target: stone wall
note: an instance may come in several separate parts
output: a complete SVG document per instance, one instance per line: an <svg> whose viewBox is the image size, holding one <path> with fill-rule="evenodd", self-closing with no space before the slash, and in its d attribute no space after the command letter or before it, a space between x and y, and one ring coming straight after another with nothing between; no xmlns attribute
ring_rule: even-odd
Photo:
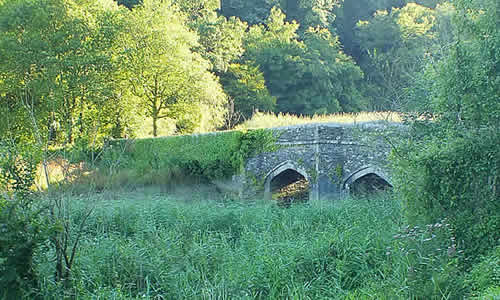
<svg viewBox="0 0 500 300"><path fill-rule="evenodd" d="M246 162L245 171L241 176L243 186L242 196L258 195L262 192L265 198L270 198L271 189L270 185L273 178L288 169L295 170L309 181L310 185L309 200L315 200L339 197L349 192L349 185L367 174L375 174L389 183L391 182L387 159L390 151L390 146L387 140L393 132L400 130L401 125L384 122L369 122L354 124L312 124L275 128L271 129L278 145L278 150L271 152L261 153L251 158Z"/></svg>

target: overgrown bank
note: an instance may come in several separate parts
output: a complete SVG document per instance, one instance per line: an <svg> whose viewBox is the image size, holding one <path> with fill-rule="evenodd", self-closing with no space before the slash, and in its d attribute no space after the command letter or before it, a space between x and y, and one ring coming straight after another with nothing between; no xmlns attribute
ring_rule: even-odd
<svg viewBox="0 0 500 300"><path fill-rule="evenodd" d="M181 183L205 181L219 179L226 179L239 172L247 158L260 152L273 149L275 140L272 130L262 129L246 131L232 131L209 134L133 140L116 140L109 143L103 150L103 156L99 163L101 172L106 176L111 177L111 181L118 184L130 180L135 180L134 184L167 184L171 182Z"/></svg>

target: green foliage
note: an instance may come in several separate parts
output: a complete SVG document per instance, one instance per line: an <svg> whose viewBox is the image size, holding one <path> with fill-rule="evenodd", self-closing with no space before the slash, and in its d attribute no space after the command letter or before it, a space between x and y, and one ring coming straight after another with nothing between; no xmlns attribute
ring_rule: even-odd
<svg viewBox="0 0 500 300"><path fill-rule="evenodd" d="M342 5L335 11L336 15L336 20L328 26L332 32L336 32L339 36L345 49L346 53L354 57L355 61L360 61L361 54L360 43L355 36L355 30L357 22L361 20L365 20L373 15L378 10L384 10L389 9L392 7L397 7L402 6L404 1L398 0L360 0L358 1L343 1Z"/></svg>
<svg viewBox="0 0 500 300"><path fill-rule="evenodd" d="M289 20L295 20L300 23L303 30L306 30L310 27L316 27L327 28L335 19L334 9L341 5L341 1L335 0L316 0L306 1L294 0L292 1L280 1L280 8L284 10Z"/></svg>
<svg viewBox="0 0 500 300"><path fill-rule="evenodd" d="M269 16L270 12L273 7L278 8L285 12L289 21L294 20L301 25L303 31L310 27L314 27L319 26L326 29L335 19L334 9L340 5L340 1L336 0L328 0L324 1L316 0L307 1L295 0L288 1L280 0L262 0L250 2L241 0L230 0L222 2L221 12L226 16L238 16L243 20L253 25L264 23Z"/></svg>
<svg viewBox="0 0 500 300"><path fill-rule="evenodd" d="M129 9L131 9L138 5L139 5L143 2L140 0L115 0L119 5L123 5Z"/></svg>
<svg viewBox="0 0 500 300"><path fill-rule="evenodd" d="M227 71L230 63L241 56L244 51L242 44L244 35L248 25L235 17L227 17L217 15L217 10L220 5L219 0L201 0L197 1L183 0L174 0L173 2L178 5L181 11L186 15L188 20L187 25L198 33L200 46L196 50L206 59L211 62L211 68L215 73L219 75Z"/></svg>
<svg viewBox="0 0 500 300"><path fill-rule="evenodd" d="M499 174L500 158L498 151L498 132L485 131L459 137L447 136L448 140L431 139L423 146L418 146L419 152L408 150L411 156L398 158L397 176L400 180L396 185L404 197L411 223L430 223L435 222L441 218L446 218L452 226L458 242L458 247L463 250L467 259L472 260L498 244L498 237L497 233L500 228L500 207L497 201L500 195L498 178ZM413 143L410 147L416 147Z"/></svg>
<svg viewBox="0 0 500 300"><path fill-rule="evenodd" d="M190 50L198 45L196 33L190 31L184 24L185 20L169 3L163 3L152 1L146 1L127 15L129 31L121 33L120 44L123 50L120 54L125 72L122 77L132 94L137 97L139 112L152 118L153 136L157 136L157 120L167 117L179 121L180 132L191 132L197 127L208 129L221 125L226 101L226 97L216 79L208 70L208 63L198 54ZM186 120L192 120L194 124L187 124Z"/></svg>
<svg viewBox="0 0 500 300"><path fill-rule="evenodd" d="M455 127L478 128L485 126L498 128L500 121L500 103L497 98L500 93L500 72L498 68L500 53L500 34L497 29L499 24L499 4L495 1L478 2L474 1L470 4L459 6L455 19L456 29L459 40L452 49L448 57L438 66L436 84L432 86L435 90L432 110L442 115L443 121Z"/></svg>
<svg viewBox="0 0 500 300"><path fill-rule="evenodd" d="M26 198L32 194L32 189L34 184L37 165L40 161L40 154L33 146L29 145L23 147L7 139L0 142L0 169L1 173L0 178L0 185L4 193L21 198Z"/></svg>
<svg viewBox="0 0 500 300"><path fill-rule="evenodd" d="M50 228L43 217L42 212L46 209L36 201L31 190L34 184L37 163L39 162L34 152L14 144L3 141L0 145L0 264L0 297L7 299L20 298L24 293L28 294L32 289L37 287L38 279L35 272L33 259L37 247L47 241Z"/></svg>
<svg viewBox="0 0 500 300"><path fill-rule="evenodd" d="M135 170L139 173L138 176L142 177L152 170L168 172L179 168L185 172L186 176L200 177L205 178L215 178L228 176L232 175L232 166L229 154L233 152L237 148L240 132L228 132L228 133L188 136L184 136L155 139L142 139L133 141L127 148L122 168L127 168ZM111 143L106 155L117 155L115 151L120 149L120 143L126 143L126 141L119 141ZM104 160L108 160L107 156Z"/></svg>
<svg viewBox="0 0 500 300"><path fill-rule="evenodd" d="M263 151L272 151L275 140L271 131L261 129L245 132L236 131L211 134L173 137L153 139L140 139L132 141L120 140L111 142L103 155L102 162L111 177L117 171L122 172L133 171L133 177L137 179L136 184L149 184L153 183L166 184L181 181L187 182L201 180L226 179L239 172L247 158Z"/></svg>
<svg viewBox="0 0 500 300"><path fill-rule="evenodd" d="M256 0L251 2L244 0L231 0L227 1L222 0L221 3L221 11L224 16L228 17L233 16L237 16L247 23L252 24L261 24L265 22L269 15L270 10L280 2L279 0Z"/></svg>
<svg viewBox="0 0 500 300"><path fill-rule="evenodd" d="M274 110L276 103L276 98L271 96L265 84L265 80L263 74L258 67L248 62L247 64L231 64L226 74L221 77L221 82L224 88L224 91L234 100L234 111L240 113L244 119L250 118L256 110L269 112Z"/></svg>
<svg viewBox="0 0 500 300"><path fill-rule="evenodd" d="M363 106L356 84L362 77L362 71L352 62L350 58L341 52L340 45L337 39L331 35L328 30L317 28L311 28L305 34L303 42L298 37L297 31L299 26L296 22L285 22L285 16L278 8L273 8L265 26L261 25L251 26L245 44L246 51L243 57L244 60L256 63L262 71L271 95L277 97L277 111L311 115L316 113L321 114L343 111L360 110Z"/></svg>
<svg viewBox="0 0 500 300"><path fill-rule="evenodd" d="M243 42L244 35L247 28L247 24L234 17L227 19L223 17L217 17L214 12L214 16L206 18L196 23L198 33L200 38L199 41L203 48L201 52L203 57L210 61L212 65L212 69L219 74L227 71L231 63L240 57L244 53Z"/></svg>
<svg viewBox="0 0 500 300"><path fill-rule="evenodd" d="M359 21L354 35L360 42L361 56L359 62L367 77L368 89L366 93L372 100L372 104L375 109L400 109L407 96L407 90L415 84L415 77L425 66L425 62L434 56L438 57L440 48L436 48L438 34L435 27L437 23L436 19L438 15L436 11L414 3L410 3L400 9L394 8L389 12L385 10L379 10L367 21Z"/></svg>
<svg viewBox="0 0 500 300"><path fill-rule="evenodd" d="M397 151L397 186L405 200L409 220L413 223L429 223L445 217L451 225L457 242L457 246L465 255L459 262L461 268L467 269L484 254L499 244L498 233L500 229L499 183L500 169L500 155L498 151L500 106L498 101L500 72L497 67L499 59L500 36L495 28L498 24L498 1L459 1L457 5L457 16L455 24L459 40L448 54L430 74L434 75L432 85L419 87L423 90L431 88L423 101L429 104L412 119L408 139Z"/></svg>
<svg viewBox="0 0 500 300"><path fill-rule="evenodd" d="M243 133L240 139L237 151L232 154L233 168L238 172L244 167L244 163L251 157L263 152L271 152L276 150L277 145L275 144L276 138L272 131L264 129L257 129L255 130L251 130Z"/></svg>
<svg viewBox="0 0 500 300"><path fill-rule="evenodd" d="M471 270L466 279L466 284L471 287L473 297L474 296L482 296L487 299L489 292L491 296L498 295L500 284L500 246L497 246L481 259Z"/></svg>
<svg viewBox="0 0 500 300"><path fill-rule="evenodd" d="M59 132L67 143L71 143L75 134L75 128L82 135L105 133L110 120L105 118L109 110L109 100L113 93L113 87L110 83L114 70L110 50L116 31L111 25L113 19L113 5L104 1L93 1L77 4L73 1L53 0L36 1L21 0L9 2L1 6L0 31L2 32L0 40L0 53L3 58L0 65L0 94L4 94L14 103L10 107L10 114L22 116L15 121L23 121L32 132L35 121L40 129L38 135L49 136L54 140Z"/></svg>
<svg viewBox="0 0 500 300"><path fill-rule="evenodd" d="M2 2L0 52L4 58L0 64L0 96L2 114L8 114L8 118L0 120L0 129L3 133L14 132L23 139L34 140L33 121L39 129L39 136L56 144L72 144L74 139L102 140L106 137L141 136L146 122L152 123L152 134L204 132L218 128L229 128L251 116L255 109L311 115L370 109L386 109L406 95L409 84L423 64L422 54L444 52L441 42L449 42L449 11L433 0L417 2L427 7L396 0L337 1L292 1L264 0L251 2L238 0L226 1L209 0L117 1L131 9L120 8L111 0L76 1L72 0L16 0ZM370 20L354 37L356 23L361 19ZM371 14L380 9L388 9L386 17ZM441 20L433 19L435 14L444 16ZM239 17L253 25L249 28ZM437 37L436 31L448 33ZM27 56L24 49L31 49ZM429 44L431 34L434 40Z"/></svg>

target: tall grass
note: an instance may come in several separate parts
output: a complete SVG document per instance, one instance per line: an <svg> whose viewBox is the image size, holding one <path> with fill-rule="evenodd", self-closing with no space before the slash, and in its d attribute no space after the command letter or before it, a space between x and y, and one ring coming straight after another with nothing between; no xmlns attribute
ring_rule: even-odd
<svg viewBox="0 0 500 300"><path fill-rule="evenodd" d="M275 114L271 113L255 112L252 118L237 126L236 130L254 129L278 127L294 125L298 125L314 123L351 123L375 121L402 122L401 116L395 112L371 112L349 113L342 113L326 115L302 116L284 113Z"/></svg>
<svg viewBox="0 0 500 300"><path fill-rule="evenodd" d="M105 192L95 195L96 209L88 221L69 284L56 284L53 280L53 253L43 248L36 256L37 274L42 278L37 295L45 299L75 298L80 299L375 299L447 299L462 298L466 291L463 281L465 277L454 268L454 258L446 254L450 238L445 224L434 224L425 228L409 228L404 225L399 202L388 194L368 199L351 199L293 205L285 210L270 201L242 202L230 199L200 200L178 200L155 189L133 191ZM486 296L495 292L497 268L491 268L496 260L491 256L477 271L481 281L468 277L470 286L477 286L476 296L486 289ZM75 224L84 213L87 201L74 196L73 217ZM487 278L482 269L491 272L491 276Z"/></svg>

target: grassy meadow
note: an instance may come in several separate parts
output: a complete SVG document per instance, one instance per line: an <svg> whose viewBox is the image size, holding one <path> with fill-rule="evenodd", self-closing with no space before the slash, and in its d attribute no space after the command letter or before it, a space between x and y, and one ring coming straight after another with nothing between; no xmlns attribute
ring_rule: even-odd
<svg viewBox="0 0 500 300"><path fill-rule="evenodd" d="M464 293L463 277L450 279L454 275L453 262L446 253L448 244L446 224L439 224L429 229L408 228L404 226L400 203L389 194L357 199L350 198L338 201L295 204L285 210L272 201L244 201L223 197L210 197L203 188L173 192L151 187L141 189L67 195L65 204L71 212L70 219L76 228L90 207L94 209L83 228L82 237L69 283L55 283L53 279L53 252L41 247L35 255L36 272L41 280L39 289L33 291L32 296L43 299L320 299L425 299L452 299Z"/></svg>

